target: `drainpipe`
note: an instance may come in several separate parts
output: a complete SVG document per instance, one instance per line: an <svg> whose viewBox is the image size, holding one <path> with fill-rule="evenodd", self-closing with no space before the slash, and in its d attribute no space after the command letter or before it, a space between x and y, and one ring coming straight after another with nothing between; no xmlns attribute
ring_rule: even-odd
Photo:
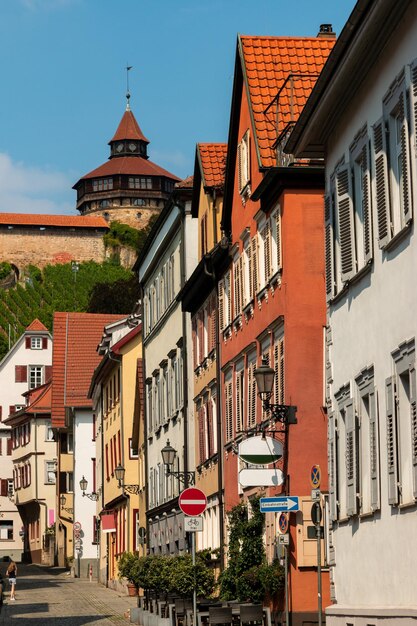
<svg viewBox="0 0 417 626"><path fill-rule="evenodd" d="M188 450L189 433L188 432L189 421L188 416L188 376L187 339L187 335L186 312L182 312L182 333L183 337L182 356L183 384L184 427L184 471L189 471ZM185 265L186 261L186 241L185 237L186 229L186 222L185 205L182 203L177 203L182 212L181 229L181 245L180 249L181 257L181 288L185 284L186 278L186 269ZM190 485L186 484L183 486L187 487Z"/></svg>
<svg viewBox="0 0 417 626"><path fill-rule="evenodd" d="M144 466L145 484L146 486L148 482L148 476L149 466L147 448L147 437L146 437L148 417L146 407L147 407L146 366L146 350L144 342L144 338L146 325L146 321L142 313L142 361L143 383L143 407L141 407L141 411L143 420L143 430L144 438L143 442L144 448L143 454L145 467ZM149 519L146 513L149 508L149 489L145 488L145 513L146 537L146 543L144 556L149 553ZM144 299L143 285L139 282L139 295L141 303L141 309L143 313L144 311L143 305ZM140 414L139 416L139 435L140 433Z"/></svg>

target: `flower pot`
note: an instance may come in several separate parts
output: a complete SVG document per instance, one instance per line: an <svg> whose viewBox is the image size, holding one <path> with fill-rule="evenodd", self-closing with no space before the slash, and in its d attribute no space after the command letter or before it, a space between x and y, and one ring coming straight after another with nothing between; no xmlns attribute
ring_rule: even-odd
<svg viewBox="0 0 417 626"><path fill-rule="evenodd" d="M128 596L137 596L138 594L138 589L134 584L130 583L128 583L127 586L128 592Z"/></svg>

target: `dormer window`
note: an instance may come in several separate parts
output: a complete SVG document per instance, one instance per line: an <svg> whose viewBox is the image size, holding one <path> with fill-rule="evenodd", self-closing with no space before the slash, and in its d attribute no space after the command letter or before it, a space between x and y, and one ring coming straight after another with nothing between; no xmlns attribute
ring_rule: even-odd
<svg viewBox="0 0 417 626"><path fill-rule="evenodd" d="M251 196L250 187L250 141L249 130L247 130L243 136L241 141L238 145L238 180L239 192L243 198Z"/></svg>
<svg viewBox="0 0 417 626"><path fill-rule="evenodd" d="M93 190L94 192L112 190L113 188L113 179L111 178L104 178L102 179L94 179L93 182Z"/></svg>
<svg viewBox="0 0 417 626"><path fill-rule="evenodd" d="M142 177L129 177L128 181L128 185L130 189L148 189L148 190L152 189L152 178L146 177L148 178Z"/></svg>
<svg viewBox="0 0 417 626"><path fill-rule="evenodd" d="M37 350L41 350L43 348L42 337L31 337L31 349Z"/></svg>

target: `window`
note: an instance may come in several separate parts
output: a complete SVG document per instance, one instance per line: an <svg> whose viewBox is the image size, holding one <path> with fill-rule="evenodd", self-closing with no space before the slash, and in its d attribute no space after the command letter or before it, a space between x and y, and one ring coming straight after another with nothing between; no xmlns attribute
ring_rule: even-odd
<svg viewBox="0 0 417 626"><path fill-rule="evenodd" d="M273 392L274 404L285 404L284 381L284 338L281 331L275 333L274 339L273 352L273 365L275 373Z"/></svg>
<svg viewBox="0 0 417 626"><path fill-rule="evenodd" d="M257 392L256 381L254 374L256 367L256 353L248 357L247 372L247 410L246 412L248 421L247 426L249 428L253 428L256 423Z"/></svg>
<svg viewBox="0 0 417 626"><path fill-rule="evenodd" d="M129 177L128 182L128 187L131 189L145 189L149 190L152 189L152 178L138 177Z"/></svg>
<svg viewBox="0 0 417 626"><path fill-rule="evenodd" d="M138 453L137 444L133 444L133 441L130 437L129 440L129 459L138 459L139 455Z"/></svg>
<svg viewBox="0 0 417 626"><path fill-rule="evenodd" d="M233 401L232 378L232 370L228 370L230 371L225 375L225 411L226 433L226 441L230 441L233 437Z"/></svg>
<svg viewBox="0 0 417 626"><path fill-rule="evenodd" d="M362 371L356 379L358 402L358 419L356 425L358 430L355 438L358 448L356 452L358 480L359 513L370 513L380 508L379 478L379 443L377 410L373 366Z"/></svg>
<svg viewBox="0 0 417 626"><path fill-rule="evenodd" d="M13 521L11 520L0 520L0 540L13 540Z"/></svg>
<svg viewBox="0 0 417 626"><path fill-rule="evenodd" d="M45 484L55 484L56 482L56 462L54 461L45 461Z"/></svg>
<svg viewBox="0 0 417 626"><path fill-rule="evenodd" d="M231 321L231 276L230 270L219 283L218 287L219 291L219 316L220 330L223 331L230 325Z"/></svg>
<svg viewBox="0 0 417 626"><path fill-rule="evenodd" d="M236 365L235 382L236 404L236 421L235 430L236 434L241 433L244 429L244 412L245 408L244 404L245 390L245 383L244 385L245 377L244 364L243 360Z"/></svg>
<svg viewBox="0 0 417 626"><path fill-rule="evenodd" d="M32 389L37 387L41 385L43 381L43 366L34 365L30 365L32 366L29 366L29 389Z"/></svg>
<svg viewBox="0 0 417 626"><path fill-rule="evenodd" d="M52 430L51 422L46 422L45 427L45 441L47 441L51 442L55 440L54 435L53 428Z"/></svg>
<svg viewBox="0 0 417 626"><path fill-rule="evenodd" d="M392 354L394 363L395 374L386 380L386 426L387 448L388 482L388 500L391 505L412 503L417 497L417 421L416 396L415 345L413 340L401 344Z"/></svg>
<svg viewBox="0 0 417 626"><path fill-rule="evenodd" d="M147 379L146 384L146 398L147 420L147 427L148 433L151 433L153 429L153 396L152 383L152 379Z"/></svg>
<svg viewBox="0 0 417 626"><path fill-rule="evenodd" d="M244 259L243 255L239 254L235 259L233 265L233 276L234 298L234 319L242 312L243 305L244 279L244 268L243 263Z"/></svg>
<svg viewBox="0 0 417 626"><path fill-rule="evenodd" d="M238 181L239 193L243 196L250 197L250 146L249 129L243 136L241 141L238 145L238 150L237 154L238 160Z"/></svg>
<svg viewBox="0 0 417 626"><path fill-rule="evenodd" d="M42 349L42 337L31 337L30 342L31 340L31 349L35 349L40 350Z"/></svg>
<svg viewBox="0 0 417 626"><path fill-rule="evenodd" d="M93 190L94 192L112 190L113 188L113 179L111 178L106 178L102 179L93 179Z"/></svg>

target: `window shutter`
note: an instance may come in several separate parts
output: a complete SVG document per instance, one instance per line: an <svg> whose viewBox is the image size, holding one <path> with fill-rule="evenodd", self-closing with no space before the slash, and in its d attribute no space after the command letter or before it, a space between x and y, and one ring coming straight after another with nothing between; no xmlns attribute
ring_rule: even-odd
<svg viewBox="0 0 417 626"><path fill-rule="evenodd" d="M279 208L275 214L275 232L276 248L276 252L277 270L282 270L282 256L281 233L281 212Z"/></svg>
<svg viewBox="0 0 417 626"><path fill-rule="evenodd" d="M233 274L234 282L233 280L234 296L234 318L241 312L240 299L241 288L240 281L240 275L239 266L240 258L237 258L233 265Z"/></svg>
<svg viewBox="0 0 417 626"><path fill-rule="evenodd" d="M205 440L204 417L204 408L202 405L198 410L198 415L199 437L199 450L200 464L206 460Z"/></svg>
<svg viewBox="0 0 417 626"><path fill-rule="evenodd" d="M249 364L248 371L248 427L251 428L256 425L256 380L254 376L254 371L256 367L256 363L254 362Z"/></svg>
<svg viewBox="0 0 417 626"><path fill-rule="evenodd" d="M387 244L391 237L391 222L389 206L388 177L387 150L385 124L383 117L373 127L373 140L375 167L375 186L378 235L379 247L382 248Z"/></svg>
<svg viewBox="0 0 417 626"><path fill-rule="evenodd" d="M352 399L349 400L345 408L346 432L346 471L347 493L347 512L348 516L356 515L357 511L357 452L356 429L356 417Z"/></svg>
<svg viewBox="0 0 417 626"><path fill-rule="evenodd" d="M9 408L9 415L13 415L16 411L16 409L15 405L10 405Z"/></svg>
<svg viewBox="0 0 417 626"><path fill-rule="evenodd" d="M232 274L230 270L229 271L227 275L226 285L227 293L227 324L228 326L231 322L232 310L231 287L231 276Z"/></svg>
<svg viewBox="0 0 417 626"><path fill-rule="evenodd" d="M416 394L416 371L414 366L410 366L409 376L410 382L410 407L411 429L412 460L413 486L413 495L416 500L417 498L417 412L416 403L417 399Z"/></svg>
<svg viewBox="0 0 417 626"><path fill-rule="evenodd" d="M7 496L8 486L8 484L7 479L1 479L1 496Z"/></svg>
<svg viewBox="0 0 417 626"><path fill-rule="evenodd" d="M10 436L7 440L7 455L11 455L12 453L13 445L11 437Z"/></svg>
<svg viewBox="0 0 417 626"><path fill-rule="evenodd" d="M411 87L410 91L411 99L411 114L412 120L411 129L411 133L413 137L414 151L414 157L417 157L417 61L413 61L415 62L411 65Z"/></svg>
<svg viewBox="0 0 417 626"><path fill-rule="evenodd" d="M338 519L337 497L337 464L336 441L335 417L333 412L328 413L328 462L329 484L329 497L330 519L332 522Z"/></svg>
<svg viewBox="0 0 417 626"><path fill-rule="evenodd" d="M49 382L52 378L52 366L45 366L45 382Z"/></svg>
<svg viewBox="0 0 417 626"><path fill-rule="evenodd" d="M229 441L233 438L233 415L232 392L232 381L228 381L225 385L225 404L226 412L225 410L226 418L226 440Z"/></svg>
<svg viewBox="0 0 417 626"><path fill-rule="evenodd" d="M375 388L372 388L369 393L369 434L370 452L370 475L371 485L370 490L371 510L376 512L380 507L380 496L379 473L378 434L378 424L376 412L376 405Z"/></svg>
<svg viewBox="0 0 417 626"><path fill-rule="evenodd" d="M42 349L47 349L48 345L48 339L47 337L43 337L42 340Z"/></svg>
<svg viewBox="0 0 417 626"><path fill-rule="evenodd" d="M258 247L257 234L255 234L251 241L252 255L251 253L252 259L252 290L253 298L255 298L258 290L259 281L258 278Z"/></svg>
<svg viewBox="0 0 417 626"><path fill-rule="evenodd" d="M412 215L411 180L410 163L409 136L409 129L407 109L406 107L407 101L407 93L404 89L400 96L399 103L399 111L402 119L401 126L401 142L402 164L402 174L403 214L404 224L408 224L411 219Z"/></svg>
<svg viewBox="0 0 417 626"><path fill-rule="evenodd" d="M252 282L253 284L253 270L252 251L251 242L250 239L245 249L247 266L245 274L245 279L244 302L246 306L252 299L253 295Z"/></svg>
<svg viewBox="0 0 417 626"><path fill-rule="evenodd" d="M326 195L325 198L325 276L326 298L329 301L334 295L334 289L335 285L334 276L334 243L333 220L333 212L332 199L330 195Z"/></svg>
<svg viewBox="0 0 417 626"><path fill-rule="evenodd" d="M25 348L27 349L31 349L31 339L30 337L26 337L25 340Z"/></svg>
<svg viewBox="0 0 417 626"><path fill-rule="evenodd" d="M210 301L210 352L216 349L216 345L217 321L217 317L216 298L214 294Z"/></svg>
<svg viewBox="0 0 417 626"><path fill-rule="evenodd" d="M241 312L244 304L244 257L242 253L239 259L238 269L239 273L239 312Z"/></svg>
<svg viewBox="0 0 417 626"><path fill-rule="evenodd" d="M240 371L236 373L236 432L237 434L243 430L242 423L242 413L241 409L242 405L241 401L242 387L241 373Z"/></svg>
<svg viewBox="0 0 417 626"><path fill-rule="evenodd" d="M340 251L341 263L341 277L342 281L347 281L353 276L356 270L356 264L354 244L354 232L353 209L351 182L351 174L349 166L347 165L338 170L336 178L336 199L338 214Z"/></svg>
<svg viewBox="0 0 417 626"><path fill-rule="evenodd" d="M264 241L264 275L265 283L268 283L271 276L271 233L269 221L268 221L265 226L263 233Z"/></svg>
<svg viewBox="0 0 417 626"><path fill-rule="evenodd" d="M0 404L0 422L2 419L2 407Z"/></svg>
<svg viewBox="0 0 417 626"><path fill-rule="evenodd" d="M241 141L238 145L237 151L238 163L238 183L239 193L242 191L243 187L242 166L242 143Z"/></svg>
<svg viewBox="0 0 417 626"><path fill-rule="evenodd" d="M209 459L214 453L214 433L213 414L212 399L210 399L206 405L207 421L206 419L207 427L207 439L208 451L207 455Z"/></svg>
<svg viewBox="0 0 417 626"><path fill-rule="evenodd" d="M27 381L27 366L23 365L16 365L15 368L15 382L18 383L26 383Z"/></svg>
<svg viewBox="0 0 417 626"><path fill-rule="evenodd" d="M387 456L388 478L388 500L389 504L394 505L398 504L398 477L397 444L397 430L395 404L395 388L394 377L390 377L386 379L386 416L387 438Z"/></svg>
<svg viewBox="0 0 417 626"><path fill-rule="evenodd" d="M372 259L373 253L372 221L370 188L370 172L369 161L368 144L365 144L362 150L361 160L362 178L361 182L362 188L362 203L363 225L364 255L364 260L366 264Z"/></svg>
<svg viewBox="0 0 417 626"><path fill-rule="evenodd" d="M218 282L218 301L219 319L219 323L220 331L223 331L225 327L224 312L224 279Z"/></svg>

